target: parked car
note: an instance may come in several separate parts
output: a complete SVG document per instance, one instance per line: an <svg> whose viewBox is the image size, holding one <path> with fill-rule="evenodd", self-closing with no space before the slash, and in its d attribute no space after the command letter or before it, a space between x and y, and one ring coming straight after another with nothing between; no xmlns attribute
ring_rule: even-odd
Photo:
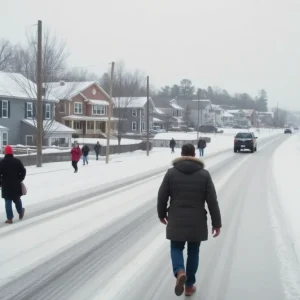
<svg viewBox="0 0 300 300"><path fill-rule="evenodd" d="M292 130L290 128L286 128L284 131L284 134L292 134Z"/></svg>
<svg viewBox="0 0 300 300"><path fill-rule="evenodd" d="M222 133L225 131L221 130L220 130L216 127L212 125L203 125L199 126L199 132L206 133Z"/></svg>
<svg viewBox="0 0 300 300"><path fill-rule="evenodd" d="M242 150L250 150L251 152L252 153L256 151L257 151L257 138L253 132L240 132L235 136L234 143L234 151L235 153Z"/></svg>

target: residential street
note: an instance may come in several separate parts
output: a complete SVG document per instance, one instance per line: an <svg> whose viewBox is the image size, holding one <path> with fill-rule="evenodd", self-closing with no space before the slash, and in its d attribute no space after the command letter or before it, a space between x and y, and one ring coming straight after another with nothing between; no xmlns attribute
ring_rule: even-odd
<svg viewBox="0 0 300 300"><path fill-rule="evenodd" d="M172 275L169 253L169 243L165 238L165 227L157 220L156 209L156 201L157 191L162 179L162 173L150 178L71 205L62 205L48 213L43 210L41 215L34 215L20 223L0 229L1 246L0 251L0 300L46 300L50 299L79 300L89 299L100 300L146 300L177 299L173 291L175 280ZM292 275L283 268L279 244L281 221L276 213L278 204L277 194L272 165L273 152L289 137L282 135L258 143L258 152L253 154L226 152L205 161L217 188L223 221L221 236L215 240L210 236L208 241L201 245L199 270L197 280L197 293L191 299L228 300L271 300L299 299L299 286L293 284ZM290 260L294 267L297 262L291 243L286 242L284 250L289 252Z"/></svg>

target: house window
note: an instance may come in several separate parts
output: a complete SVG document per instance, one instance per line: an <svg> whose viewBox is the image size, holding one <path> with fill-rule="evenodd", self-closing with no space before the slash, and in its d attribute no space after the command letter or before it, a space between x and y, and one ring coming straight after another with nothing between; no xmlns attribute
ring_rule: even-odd
<svg viewBox="0 0 300 300"><path fill-rule="evenodd" d="M137 129L137 122L132 122L132 131L136 131Z"/></svg>
<svg viewBox="0 0 300 300"><path fill-rule="evenodd" d="M2 118L8 118L8 102L7 100L3 100L2 103Z"/></svg>
<svg viewBox="0 0 300 300"><path fill-rule="evenodd" d="M142 131L143 131L147 130L145 128L145 122L142 122Z"/></svg>
<svg viewBox="0 0 300 300"><path fill-rule="evenodd" d="M66 109L66 103L60 103L59 105L59 109L60 113L65 113Z"/></svg>
<svg viewBox="0 0 300 300"><path fill-rule="evenodd" d="M33 116L33 103L26 103L26 118L32 118Z"/></svg>
<svg viewBox="0 0 300 300"><path fill-rule="evenodd" d="M25 143L26 141L26 146L33 146L34 144L34 136L30 135L26 135L25 140L26 138Z"/></svg>
<svg viewBox="0 0 300 300"><path fill-rule="evenodd" d="M74 104L74 114L82 114L83 109L82 108L82 103L76 102Z"/></svg>
<svg viewBox="0 0 300 300"><path fill-rule="evenodd" d="M146 116L145 115L145 110L143 108L142 113L142 117Z"/></svg>
<svg viewBox="0 0 300 300"><path fill-rule="evenodd" d="M132 116L135 116L136 118L137 114L137 109L133 109L132 112Z"/></svg>
<svg viewBox="0 0 300 300"><path fill-rule="evenodd" d="M87 129L90 130L94 130L94 121L88 121L87 124Z"/></svg>
<svg viewBox="0 0 300 300"><path fill-rule="evenodd" d="M77 129L78 130L82 129L82 123L79 121L74 121L73 124L73 129Z"/></svg>
<svg viewBox="0 0 300 300"><path fill-rule="evenodd" d="M8 132L2 132L2 147L5 146L9 145L8 144Z"/></svg>
<svg viewBox="0 0 300 300"><path fill-rule="evenodd" d="M107 107L103 105L93 105L93 114L96 115L106 115L106 113Z"/></svg>
<svg viewBox="0 0 300 300"><path fill-rule="evenodd" d="M48 120L50 119L51 115L51 105L50 104L46 104L45 109L45 119Z"/></svg>

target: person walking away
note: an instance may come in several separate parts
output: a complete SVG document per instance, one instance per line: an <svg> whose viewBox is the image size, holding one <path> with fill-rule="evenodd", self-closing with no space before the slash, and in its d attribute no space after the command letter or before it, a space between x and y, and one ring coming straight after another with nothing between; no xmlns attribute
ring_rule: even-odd
<svg viewBox="0 0 300 300"><path fill-rule="evenodd" d="M74 146L71 151L71 155L72 165L74 169L74 173L77 173L78 171L78 161L80 160L81 156L82 155L81 150L78 144L76 143L75 142Z"/></svg>
<svg viewBox="0 0 300 300"><path fill-rule="evenodd" d="M206 147L206 142L201 136L198 142L198 146L200 158L202 156L204 156L204 150Z"/></svg>
<svg viewBox="0 0 300 300"><path fill-rule="evenodd" d="M85 144L82 149L83 159L83 165L88 164L88 155L90 150L88 146Z"/></svg>
<svg viewBox="0 0 300 300"><path fill-rule="evenodd" d="M94 147L94 149L96 156L96 160L100 159L99 158L100 153L101 149L101 144L100 146L99 140Z"/></svg>
<svg viewBox="0 0 300 300"><path fill-rule="evenodd" d="M176 145L176 143L173 137L170 142L171 153L175 153L174 149Z"/></svg>
<svg viewBox="0 0 300 300"><path fill-rule="evenodd" d="M0 179L2 190L2 197L5 201L5 205L6 213L7 217L6 224L12 224L14 216L12 208L12 202L14 202L17 211L19 215L19 219L22 220L25 213L25 209L22 205L21 196L23 195L22 190L22 183L26 176L26 170L23 164L19 159L15 158L13 154L13 150L11 146L7 145L4 150L5 157L1 160L0 165Z"/></svg>
<svg viewBox="0 0 300 300"><path fill-rule="evenodd" d="M165 175L158 192L157 207L158 217L162 223L166 225L166 238L170 240L171 252L171 258L174 276L176 277L175 294L178 296L182 295L184 291L186 296L190 296L194 294L196 290L195 284L196 280L196 274L199 262L199 252L200 244L208 239L207 212L204 206L206 202L212 221L212 229L213 237L217 237L220 233L221 227L221 216L217 196L213 182L209 172L204 167L204 163L199 159L195 158L195 147L191 144L182 145L182 157L178 158L173 161L173 167L169 169ZM183 251L187 242L187 263L185 269ZM170 205L167 205L170 197Z"/></svg>

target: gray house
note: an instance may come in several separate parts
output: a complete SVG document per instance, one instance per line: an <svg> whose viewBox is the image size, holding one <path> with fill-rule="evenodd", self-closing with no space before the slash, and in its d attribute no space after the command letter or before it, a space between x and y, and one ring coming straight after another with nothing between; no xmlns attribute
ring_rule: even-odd
<svg viewBox="0 0 300 300"><path fill-rule="evenodd" d="M146 131L147 127L147 97L115 97L114 102L114 115L118 120L116 126L116 130L122 133L132 133L141 134ZM149 106L149 110L150 114L149 117L149 121L150 129L154 128L153 127L153 114L155 107L153 102L151 98L149 98L150 101Z"/></svg>
<svg viewBox="0 0 300 300"><path fill-rule="evenodd" d="M0 72L0 126L6 128L1 130L1 148L7 144L15 145L19 144L28 145L35 145L36 127L36 85L21 74L13 73ZM47 146L54 145L61 141L63 145L69 144L69 140L71 142L72 133L69 128L60 124L55 121L55 107L59 101L46 91L43 100L43 113L44 125L43 129L44 133L44 145ZM61 140L63 137L64 141Z"/></svg>

